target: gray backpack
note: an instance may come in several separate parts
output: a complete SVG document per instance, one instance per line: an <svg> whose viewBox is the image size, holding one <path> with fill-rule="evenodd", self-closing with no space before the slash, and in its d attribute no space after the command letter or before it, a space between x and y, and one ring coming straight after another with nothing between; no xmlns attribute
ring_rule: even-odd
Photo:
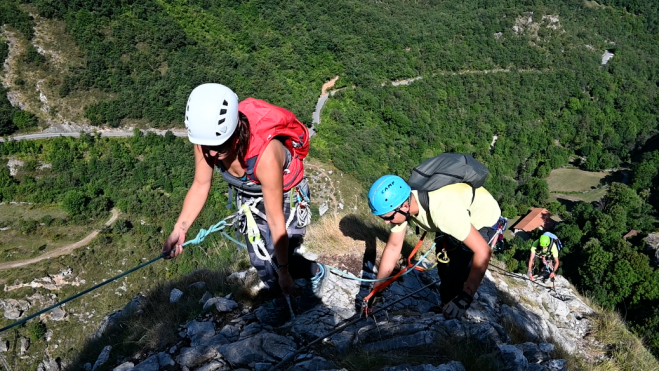
<svg viewBox="0 0 659 371"><path fill-rule="evenodd" d="M419 202L423 208L427 211L429 210L429 204L428 193L448 185L459 183L468 183L472 188L472 203L475 196L475 190L483 185L489 173L485 165L474 159L471 155L455 153L442 153L425 161L414 168L408 181L409 186L414 190L418 190ZM428 215L429 221L434 224L431 219L429 212Z"/></svg>

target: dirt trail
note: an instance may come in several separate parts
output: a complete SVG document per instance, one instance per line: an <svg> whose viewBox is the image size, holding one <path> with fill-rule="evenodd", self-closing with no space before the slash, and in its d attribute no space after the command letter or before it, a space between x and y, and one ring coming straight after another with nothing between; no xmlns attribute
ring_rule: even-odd
<svg viewBox="0 0 659 371"><path fill-rule="evenodd" d="M329 81L322 85L321 96L327 94L329 89L333 88L336 82L339 78L339 76L337 75Z"/></svg>
<svg viewBox="0 0 659 371"><path fill-rule="evenodd" d="M51 251L49 251L37 257L24 260L0 263L0 270L4 270L28 265L47 259L69 254L74 250L88 244L97 236L100 231L96 230L83 239L75 243L61 247ZM115 208L111 210L112 216L105 224L105 226L110 226L115 222L119 215L119 210Z"/></svg>

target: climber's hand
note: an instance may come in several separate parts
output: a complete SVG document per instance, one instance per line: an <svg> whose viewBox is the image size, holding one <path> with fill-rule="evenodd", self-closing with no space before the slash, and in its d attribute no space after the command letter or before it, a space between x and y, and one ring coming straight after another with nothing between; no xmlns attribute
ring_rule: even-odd
<svg viewBox="0 0 659 371"><path fill-rule="evenodd" d="M365 314L368 315L372 312L374 307L382 300L382 291L376 291L370 298L364 302L363 307ZM376 286L375 283L371 283L369 291L369 294L372 293Z"/></svg>
<svg viewBox="0 0 659 371"><path fill-rule="evenodd" d="M549 276L552 280L554 280L556 276L555 276L554 272L551 272Z"/></svg>
<svg viewBox="0 0 659 371"><path fill-rule="evenodd" d="M448 303L444 307L443 314L446 319L456 318L460 320L470 306L473 300L473 297L463 291Z"/></svg>
<svg viewBox="0 0 659 371"><path fill-rule="evenodd" d="M185 231L178 228L175 228L168 237L165 242L163 246L162 252L166 259L174 258L179 255L183 252L183 246L182 246L185 241Z"/></svg>
<svg viewBox="0 0 659 371"><path fill-rule="evenodd" d="M528 270L527 275L529 279L529 280L533 281L534 278L532 273L533 272L529 271Z"/></svg>
<svg viewBox="0 0 659 371"><path fill-rule="evenodd" d="M287 267L283 267L279 269L278 276L279 274L278 282L282 291L285 296L290 296L293 292L294 283L292 278L289 272Z"/></svg>

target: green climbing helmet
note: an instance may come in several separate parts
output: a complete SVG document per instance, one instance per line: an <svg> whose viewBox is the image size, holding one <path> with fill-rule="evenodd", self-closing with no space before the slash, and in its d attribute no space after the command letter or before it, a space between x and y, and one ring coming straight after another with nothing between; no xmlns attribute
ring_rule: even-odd
<svg viewBox="0 0 659 371"><path fill-rule="evenodd" d="M550 245L551 241L551 240L549 236L542 234L539 239L539 243L541 247L547 247Z"/></svg>

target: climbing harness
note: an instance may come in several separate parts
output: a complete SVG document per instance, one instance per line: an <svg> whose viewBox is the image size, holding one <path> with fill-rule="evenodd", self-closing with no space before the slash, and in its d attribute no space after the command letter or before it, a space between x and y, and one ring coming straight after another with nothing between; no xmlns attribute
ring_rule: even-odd
<svg viewBox="0 0 659 371"><path fill-rule="evenodd" d="M347 322L341 325L337 325L333 330L319 337L300 349L290 353L278 363L270 368L268 371L274 371L291 360L299 354L308 350L315 344L322 341L331 336L360 321L366 318L361 316L362 313L358 313L351 317L352 319L346 319ZM377 309L370 314L374 315L422 291L438 283L440 280L433 280L432 282L422 287L415 291Z"/></svg>

